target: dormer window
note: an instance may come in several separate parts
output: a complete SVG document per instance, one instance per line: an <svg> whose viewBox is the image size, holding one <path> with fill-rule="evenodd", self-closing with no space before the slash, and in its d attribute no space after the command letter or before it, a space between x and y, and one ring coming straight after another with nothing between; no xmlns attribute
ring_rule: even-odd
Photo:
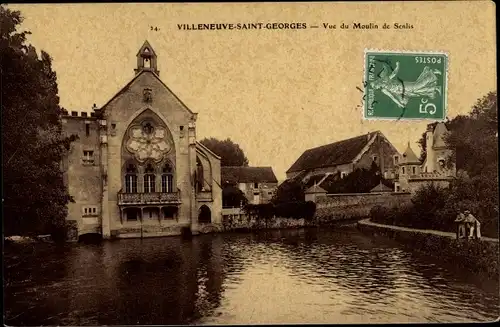
<svg viewBox="0 0 500 327"><path fill-rule="evenodd" d="M399 163L399 157L400 156L396 155L394 157L394 165L398 165Z"/></svg>

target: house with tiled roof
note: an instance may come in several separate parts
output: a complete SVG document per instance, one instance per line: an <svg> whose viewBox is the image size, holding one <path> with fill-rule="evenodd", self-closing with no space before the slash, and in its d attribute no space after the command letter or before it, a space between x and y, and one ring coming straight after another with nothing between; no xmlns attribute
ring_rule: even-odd
<svg viewBox="0 0 500 327"><path fill-rule="evenodd" d="M328 183L332 180L344 178L348 174L359 168L370 169L374 162L379 168L381 173L385 179L397 179L398 165L401 156L397 150L392 144L380 131L377 131L306 150L302 154L291 166L286 173L288 179L299 180L305 185L306 189L314 185L321 186L322 183Z"/></svg>
<svg viewBox="0 0 500 327"><path fill-rule="evenodd" d="M441 122L437 124L429 124L426 133L426 158L422 163L412 149L409 143L402 157L399 169L398 180L394 183L396 192L414 192L420 187L425 184L432 183L444 187L448 186L450 182L457 173L454 167L446 167L446 161L452 150L448 148L444 140L448 130L445 124Z"/></svg>
<svg viewBox="0 0 500 327"><path fill-rule="evenodd" d="M249 203L256 204L268 203L274 194L278 185L278 181L273 171L272 167L247 167L240 166L236 167L221 167L221 181L223 186L232 185L230 186L235 186L244 193L249 202Z"/></svg>

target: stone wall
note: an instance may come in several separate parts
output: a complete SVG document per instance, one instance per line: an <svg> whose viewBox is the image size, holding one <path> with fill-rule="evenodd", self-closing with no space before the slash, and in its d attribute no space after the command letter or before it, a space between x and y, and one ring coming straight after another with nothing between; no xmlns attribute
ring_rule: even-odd
<svg viewBox="0 0 500 327"><path fill-rule="evenodd" d="M97 120L93 117L88 117L82 114L77 116L74 112L72 116L65 116L62 120L64 131L67 136L73 135L77 135L78 139L71 144L70 151L63 161L64 176L65 182L68 187L69 194L73 197L74 201L68 204L68 213L67 220L72 222L72 228L76 225L79 235L89 227L86 223L88 218L99 219L101 215L101 200L102 194L100 165L99 130L99 126ZM88 161L84 154L85 151L92 151L92 159Z"/></svg>
<svg viewBox="0 0 500 327"><path fill-rule="evenodd" d="M379 205L389 207L404 205L411 203L411 193L357 193L355 194L330 194L322 197L318 197L316 201L316 210L315 219L319 225L333 221L352 219L359 217L368 217L371 209L375 206Z"/></svg>

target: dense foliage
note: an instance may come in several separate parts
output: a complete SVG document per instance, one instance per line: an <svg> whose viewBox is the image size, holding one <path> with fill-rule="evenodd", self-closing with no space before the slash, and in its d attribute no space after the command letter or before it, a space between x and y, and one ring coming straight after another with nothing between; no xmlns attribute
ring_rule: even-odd
<svg viewBox="0 0 500 327"><path fill-rule="evenodd" d="M244 207L245 212L250 216L256 217L260 219L268 220L274 217L290 218L312 220L314 216L316 208L316 204L311 201L301 201L299 202L294 202L274 204L273 203L261 204L249 204Z"/></svg>
<svg viewBox="0 0 500 327"><path fill-rule="evenodd" d="M381 183L386 186L392 189L394 188L393 183L383 178L380 173L378 166L373 162L371 169L358 168L343 178L335 180L331 182L326 181L320 186L323 188L330 194L357 193L368 193L375 187Z"/></svg>
<svg viewBox="0 0 500 327"><path fill-rule="evenodd" d="M217 155L221 157L221 166L248 166L248 160L240 146L228 138L225 140L219 140L215 138L206 138L200 141L200 142Z"/></svg>
<svg viewBox="0 0 500 327"><path fill-rule="evenodd" d="M222 195L223 207L238 207L246 205L248 203L248 199L245 196L243 192L234 185L229 184L225 184L224 186L223 184Z"/></svg>
<svg viewBox="0 0 500 327"><path fill-rule="evenodd" d="M275 192L271 201L276 204L283 203L287 203L303 201L305 197L304 190L304 186L301 182L290 179L285 181L278 186Z"/></svg>
<svg viewBox="0 0 500 327"><path fill-rule="evenodd" d="M372 220L384 223L392 223L399 225L455 232L454 221L457 215L457 210L469 210L480 221L482 234L491 237L498 237L499 194L498 187L498 137L496 92L491 92L476 102L469 115L457 116L448 123L449 133L445 138L445 142L454 151L448 160L448 166L455 162L458 170L457 177L446 190L433 185L429 185L419 190L413 200L413 205L401 209L374 208L372 215Z"/></svg>
<svg viewBox="0 0 500 327"><path fill-rule="evenodd" d="M28 32L16 32L23 19L19 11L12 11L0 5L0 47L1 51L0 68L2 79L1 93L3 164L4 234L31 235L41 233L53 232L64 226L67 212L66 205L71 198L64 184L61 162L75 137L64 137L62 130L56 73L52 70L51 57L42 50L40 58L33 46L25 44Z"/></svg>

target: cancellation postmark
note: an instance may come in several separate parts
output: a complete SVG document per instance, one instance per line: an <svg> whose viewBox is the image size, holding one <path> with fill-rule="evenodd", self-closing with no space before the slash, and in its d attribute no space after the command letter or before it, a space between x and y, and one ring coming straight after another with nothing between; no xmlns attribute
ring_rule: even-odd
<svg viewBox="0 0 500 327"><path fill-rule="evenodd" d="M447 90L448 56L445 52L421 52L399 51L365 50L364 75L364 119L415 120L421 119L441 121L446 118L447 106Z"/></svg>

